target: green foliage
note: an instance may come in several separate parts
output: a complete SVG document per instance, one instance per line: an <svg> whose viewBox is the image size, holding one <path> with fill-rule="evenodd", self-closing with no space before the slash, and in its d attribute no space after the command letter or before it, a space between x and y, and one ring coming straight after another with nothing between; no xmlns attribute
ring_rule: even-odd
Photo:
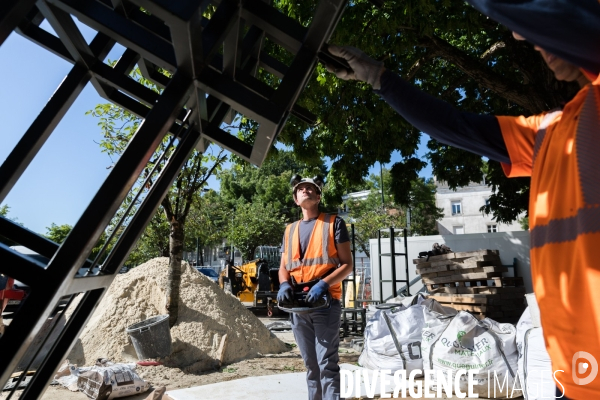
<svg viewBox="0 0 600 400"><path fill-rule="evenodd" d="M331 43L358 47L416 86L464 111L502 115L528 115L551 109L570 99L577 90L575 85L556 81L540 57L528 43L514 40L510 32L483 15L464 2L424 0L420 1L385 1L382 9L377 9L367 0L355 0L347 7L331 39ZM340 81L319 64L298 102L317 115L319 120L313 127L291 117L278 139L292 148L299 159L306 161L327 157L334 161L329 172L330 191L327 196L338 199L348 188L360 186L370 167L379 161L388 163L394 150L398 150L402 159L392 167L394 177L391 192L395 193L397 202L406 203L407 199L402 197L423 165L415 156L421 134L394 111L367 84ZM431 140L428 145L431 164L435 175L455 187L482 180L482 157ZM491 202L492 211L499 222L513 219L528 207L520 198L510 197L516 184L525 198L528 194L528 180L509 184L503 174L496 173L501 166L491 161L490 173L485 179L499 190L495 201ZM316 0L304 1L279 0L274 2L284 12L306 25L312 17Z"/></svg>
<svg viewBox="0 0 600 400"><path fill-rule="evenodd" d="M260 245L280 245L285 228L286 223L284 218L280 212L271 204L255 201L251 203L239 202L236 207L229 225L228 230L230 234L230 239L236 248L240 250L244 261L248 261L253 259L255 248Z"/></svg>
<svg viewBox="0 0 600 400"><path fill-rule="evenodd" d="M435 207L435 193L436 189L433 180L427 180L419 178L413 180L404 196L406 200L406 204L400 204L395 201L396 194L386 193L385 188L389 188L394 179L392 171L383 168L382 172L384 189L383 202L381 192L381 176L372 174L366 183L368 189L372 191L365 200L349 200L345 203L349 208L349 219L354 222L357 247L369 256L369 239L377 238L377 230L390 227L403 228L407 226L406 214L409 207L411 213L410 230L409 235L428 235L437 234L436 221L443 217L442 209Z"/></svg>
<svg viewBox="0 0 600 400"><path fill-rule="evenodd" d="M152 218L150 222L142 234L124 265L132 267L139 265L153 258L160 257L169 257L169 243L170 225L165 216L162 205Z"/></svg>
<svg viewBox="0 0 600 400"><path fill-rule="evenodd" d="M57 225L52 222L50 227L46 227L46 232L43 236L54 242L61 245L70 233L73 227L68 224ZM103 232L100 237L87 259L94 260L100 253L107 239L107 236L105 232ZM107 246L107 251L103 254L99 260L99 264L101 264L110 250L110 246Z"/></svg>
<svg viewBox="0 0 600 400"><path fill-rule="evenodd" d="M259 202L265 204L269 204L278 212L284 215L288 222L299 218L299 209L294 203L290 185L290 181L293 174L299 174L306 177L312 177L319 174L324 176L325 166L321 163L314 166L298 161L292 152L280 150L272 152L260 169L244 162L235 165L230 169L219 174L221 198L231 208L240 202Z"/></svg>
<svg viewBox="0 0 600 400"><path fill-rule="evenodd" d="M518 221L521 227L521 229L525 230L525 231L529 230L529 217L523 217L518 220Z"/></svg>
<svg viewBox="0 0 600 400"><path fill-rule="evenodd" d="M528 214L529 192L530 178L516 178L506 179L500 163L488 162L488 171L485 176L486 182L490 184L493 192L489 199L488 205L482 207L480 210L488 214L492 214L495 220L501 223L510 223L518 219L520 214L524 211Z"/></svg>
<svg viewBox="0 0 600 400"><path fill-rule="evenodd" d="M411 235L433 235L438 234L436 221L440 220L443 216L443 209L436 207L435 198L436 189L434 181L431 179L427 180L420 178L413 181L411 185L410 200L411 215L410 228Z"/></svg>
<svg viewBox="0 0 600 400"><path fill-rule="evenodd" d="M10 208L8 204L3 204L5 205L0 206L0 217L4 217L5 218L10 219L14 222L18 221L17 220L16 218L9 218L8 216ZM0 243L2 243L8 246L12 246L17 244L16 242L12 241L5 237L1 235L0 236Z"/></svg>
<svg viewBox="0 0 600 400"><path fill-rule="evenodd" d="M231 210L218 193L212 190L210 190L201 197L190 210L190 212L186 220L185 234L186 240L186 248L190 249L196 247L196 240L198 240L200 247L217 245L221 243L223 238L227 236L227 228L230 218Z"/></svg>
<svg viewBox="0 0 600 400"><path fill-rule="evenodd" d="M129 265L138 265L153 257L178 255L181 257L185 235L186 220L192 208L200 206L201 190L210 176L219 171L227 158L221 149L216 155L211 152L202 154L198 150L193 150L166 196L161 202L160 210L163 215L155 215L126 262ZM139 128L141 121L137 116L111 103L98 105L85 114L98 118L98 123L103 137L100 143L101 151L107 153L112 159L117 158L124 152L133 136ZM123 228L117 228L117 221L123 219L125 227L139 205L144 194L157 178L178 143L168 135L159 145L145 168L114 218L108 232L112 233L116 228L120 234ZM159 94L161 89L142 76L140 70L136 67L129 76ZM192 234L196 235L199 230L196 226ZM135 193L140 193L139 198L135 198ZM114 239L109 245L113 245L118 235ZM177 226L175 233L170 229ZM132 210L127 213L129 206Z"/></svg>
<svg viewBox="0 0 600 400"><path fill-rule="evenodd" d="M73 227L68 224L57 225L53 222L50 227L46 227L46 233L43 235L47 238L58 244L62 244L71 231Z"/></svg>
<svg viewBox="0 0 600 400"><path fill-rule="evenodd" d="M351 200L347 201L347 205L350 217L347 222L353 222L355 226L355 243L358 249L366 254L370 257L369 239L376 238L378 229L390 227L401 228L406 227L406 216L403 210L396 209L390 201L390 196L386 196L388 202L382 205L380 193L372 191L365 200Z"/></svg>

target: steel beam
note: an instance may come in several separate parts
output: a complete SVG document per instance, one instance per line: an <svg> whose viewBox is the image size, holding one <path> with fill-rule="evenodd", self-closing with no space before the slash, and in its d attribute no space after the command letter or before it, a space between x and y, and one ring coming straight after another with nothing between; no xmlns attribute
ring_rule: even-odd
<svg viewBox="0 0 600 400"><path fill-rule="evenodd" d="M109 36L125 47L131 49L144 58L162 67L171 72L176 71L176 60L172 45L159 39L158 35L132 22L125 17L113 12L94 0L47 0L52 4L75 16L81 21L92 28Z"/></svg>
<svg viewBox="0 0 600 400"><path fill-rule="evenodd" d="M15 318L6 334L0 338L0 345L3 349L3 356L0 360L0 382L6 382L35 335L52 311L53 307L67 290L79 267L83 265L101 233L107 225L152 154L175 120L177 114L187 99L193 86L190 78L176 73L173 78L125 151L64 242L46 267L44 275L44 286L37 290L33 290L28 298L21 307L20 313L28 315L28 319ZM3 347L3 343L20 343L20 345ZM26 340L20 340L12 336L18 333Z"/></svg>
<svg viewBox="0 0 600 400"><path fill-rule="evenodd" d="M31 9L34 5L36 0L3 0L0 4L0 45L2 45L6 39Z"/></svg>
<svg viewBox="0 0 600 400"><path fill-rule="evenodd" d="M52 96L47 104L0 167L0 202L3 202L10 191L65 114L86 85L90 78L89 72L83 67L75 66Z"/></svg>
<svg viewBox="0 0 600 400"><path fill-rule="evenodd" d="M263 0L86 0L36 0L5 0L0 5L0 45L13 30L72 64L73 68L0 168L0 202L4 199L89 80L101 96L144 119L125 151L61 246L4 218L0 218L0 234L48 258L47 266L0 244L0 271L29 284L32 290L0 341L0 386L5 382L26 352L39 352L45 340L35 349L29 347L60 300L82 292L83 297L20 398L25 400L39 398L97 306L193 149L203 150L210 139L243 159L260 166L290 113L311 124L317 117L295 103L312 72L317 58L332 61L325 51L327 41L341 15L345 0L321 0L308 28L285 15ZM98 272L79 276L80 268L92 269L97 261L87 260L92 248L113 217L161 142L169 134L177 145L138 208L129 210L127 223ZM220 128L234 110L256 121L259 127L254 143L247 143ZM294 60L287 66L262 47L265 38L290 53ZM126 48L115 66L106 65L103 60L116 42ZM137 65L144 77L155 83L162 93L156 92L131 78L130 73ZM73 18L98 32L88 45ZM281 80L276 87L266 84L258 74L260 68ZM45 18L58 36L38 27ZM210 2L217 5L209 19L204 12Z"/></svg>
<svg viewBox="0 0 600 400"><path fill-rule="evenodd" d="M242 16L248 24L255 25L265 32L272 41L294 54L297 53L302 45L306 32L306 28L296 21L288 17L260 0L247 0L244 4L242 11Z"/></svg>
<svg viewBox="0 0 600 400"><path fill-rule="evenodd" d="M36 399L40 398L53 378L56 369L66 358L72 346L80 335L91 316L100 302L105 292L105 288L99 288L85 293L77 308L67 321L58 339L53 345L48 355L44 360L21 395L19 399Z"/></svg>
<svg viewBox="0 0 600 400"><path fill-rule="evenodd" d="M58 249L58 245L50 240L18 224L3 217L0 217L0 231L5 238L20 244L36 252L41 255L50 259Z"/></svg>
<svg viewBox="0 0 600 400"><path fill-rule="evenodd" d="M45 266L38 261L27 257L2 243L0 243L0 256L5 264L2 269L3 273L28 285L35 287L40 280L39 278Z"/></svg>
<svg viewBox="0 0 600 400"><path fill-rule="evenodd" d="M218 73L210 68L205 68L196 83L201 89L221 100L228 103L236 110L251 118L259 120L266 120L276 124L280 123L282 111L280 106L268 101L234 80L226 78L223 74Z"/></svg>
<svg viewBox="0 0 600 400"><path fill-rule="evenodd" d="M36 25L28 21L24 21L14 30L19 34L58 56L66 61L72 63L74 62L71 56L59 38L40 28Z"/></svg>
<svg viewBox="0 0 600 400"><path fill-rule="evenodd" d="M115 273L120 269L122 260L126 259L134 245L151 219L179 173L183 165L187 160L191 152L197 144L200 139L200 133L194 129L189 129L169 159L167 164L147 194L142 204L115 245L104 263L102 270L108 273Z"/></svg>

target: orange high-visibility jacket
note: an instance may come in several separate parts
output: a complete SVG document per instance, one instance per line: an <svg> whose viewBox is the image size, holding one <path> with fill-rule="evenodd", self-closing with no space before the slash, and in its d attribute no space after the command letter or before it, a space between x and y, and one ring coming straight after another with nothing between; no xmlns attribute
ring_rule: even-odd
<svg viewBox="0 0 600 400"><path fill-rule="evenodd" d="M335 244L334 223L335 219L335 215L321 213L315 222L308 246L304 252L304 258L300 260L300 248L299 221L289 224L286 228L284 239L284 251L282 255L286 269L297 282L306 282L311 280L320 278L332 269L338 267L340 262ZM341 283L330 286L329 290L333 299L341 299Z"/></svg>
<svg viewBox="0 0 600 400"><path fill-rule="evenodd" d="M566 397L577 399L600 398L600 376L596 377L600 360L600 259L598 250L600 246L600 78L586 86L559 112L527 117L498 117L499 122L512 164L502 164L508 177L531 176L529 215L531 234L531 267L533 287L539 306L546 345L552 360L552 369L564 371L556 373L556 379L563 385ZM583 363L593 366L582 373L576 367Z"/></svg>

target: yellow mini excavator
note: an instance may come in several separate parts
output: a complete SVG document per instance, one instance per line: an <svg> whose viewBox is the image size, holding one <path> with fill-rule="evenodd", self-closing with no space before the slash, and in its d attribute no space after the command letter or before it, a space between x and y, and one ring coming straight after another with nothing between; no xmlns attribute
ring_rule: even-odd
<svg viewBox="0 0 600 400"><path fill-rule="evenodd" d="M272 246L258 246L255 252L255 259L237 267L230 260L219 276L219 284L221 288L237 297L246 306L253 309L266 309L268 317L278 312L276 299L279 288L279 283L278 274L281 257L278 247Z"/></svg>

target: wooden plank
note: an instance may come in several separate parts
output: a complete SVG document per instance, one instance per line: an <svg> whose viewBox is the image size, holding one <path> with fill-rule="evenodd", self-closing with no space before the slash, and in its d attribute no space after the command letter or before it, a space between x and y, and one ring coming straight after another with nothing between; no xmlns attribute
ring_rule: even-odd
<svg viewBox="0 0 600 400"><path fill-rule="evenodd" d="M447 276L451 276L457 274L453 271L440 271L442 272L438 272L437 275L438 277Z"/></svg>
<svg viewBox="0 0 600 400"><path fill-rule="evenodd" d="M502 294L498 293L494 294L472 293L463 293L465 294L458 293L454 294L450 293L437 293L429 296L429 297L434 299L441 303L454 303L477 304L484 304L501 306L502 305L521 305L525 304L525 298L522 293L510 293Z"/></svg>
<svg viewBox="0 0 600 400"><path fill-rule="evenodd" d="M484 305L480 305L460 304L453 304L445 303L444 306L449 306L457 310L462 311L468 311L484 313L486 312L488 306Z"/></svg>
<svg viewBox="0 0 600 400"><path fill-rule="evenodd" d="M495 256L478 256L462 258L457 258L438 261L432 261L431 264L432 267L444 265L453 265L457 267L463 266L466 267L476 265L481 265L479 266L488 265L501 265L500 257L493 255Z"/></svg>
<svg viewBox="0 0 600 400"><path fill-rule="evenodd" d="M494 255L499 256L499 250L494 250L484 249L486 250L482 250L467 252L454 252L455 258L472 257L477 256Z"/></svg>
<svg viewBox="0 0 600 400"><path fill-rule="evenodd" d="M416 258L418 259L413 259L413 264L415 264L421 266L430 266L431 264L431 262L427 261L427 258Z"/></svg>
<svg viewBox="0 0 600 400"><path fill-rule="evenodd" d="M486 249L487 250L480 250L468 252L458 252L421 258L413 259L413 263L418 265L429 264L435 266L453 262L459 263L469 259L474 259L471 261L490 261L499 260L499 251Z"/></svg>
<svg viewBox="0 0 600 400"><path fill-rule="evenodd" d="M423 281L427 283L438 284L455 282L459 282L488 279L496 278L497 279L501 279L502 272L475 272L473 273L466 273L448 276L442 277L438 277L431 279L423 279Z"/></svg>
<svg viewBox="0 0 600 400"><path fill-rule="evenodd" d="M459 294L498 294L501 296L508 296L509 299L512 296L524 296L525 292L526 292L525 287L507 287L485 286L455 287L457 286L447 287L432 284L428 284L427 286L429 293L433 293L440 294L438 293Z"/></svg>
<svg viewBox="0 0 600 400"><path fill-rule="evenodd" d="M429 296L429 298L433 298L441 304L446 305L450 305L455 303L470 304L487 304L488 301L484 294L483 297L466 297L467 295L453 294L449 294L449 296L438 296L440 295Z"/></svg>
<svg viewBox="0 0 600 400"><path fill-rule="evenodd" d="M445 254L432 256L430 256L428 261L431 262L432 262L451 259L455 258L455 253L449 253Z"/></svg>
<svg viewBox="0 0 600 400"><path fill-rule="evenodd" d="M455 263L457 261L453 259L444 259L446 260L436 261L432 261L431 264L432 267L445 266L451 265Z"/></svg>
<svg viewBox="0 0 600 400"><path fill-rule="evenodd" d="M477 261L462 263L452 263L447 265L447 270L458 270L467 269L478 268L486 266L502 266L501 261L499 260L487 260L485 261Z"/></svg>
<svg viewBox="0 0 600 400"><path fill-rule="evenodd" d="M435 272L446 271L448 270L447 266L426 267L422 267L418 266L417 270L416 268L416 273L420 275L420 274L427 273L431 273Z"/></svg>
<svg viewBox="0 0 600 400"><path fill-rule="evenodd" d="M463 293L474 293L491 294L504 293L513 289L519 289L512 292L513 293L517 292L524 295L525 293L525 287L499 287L482 286L478 287L464 288L467 289L471 289L471 291Z"/></svg>

